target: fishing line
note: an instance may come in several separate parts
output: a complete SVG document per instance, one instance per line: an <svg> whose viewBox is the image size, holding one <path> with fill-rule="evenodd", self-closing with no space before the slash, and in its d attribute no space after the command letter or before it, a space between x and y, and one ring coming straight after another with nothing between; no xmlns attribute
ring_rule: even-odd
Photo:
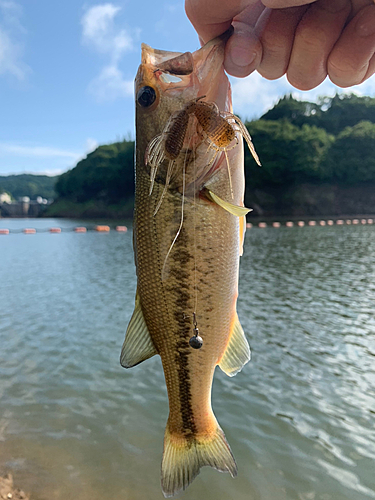
<svg viewBox="0 0 375 500"><path fill-rule="evenodd" d="M165 258L162 270L161 275L162 280L164 280L165 267L171 251L181 231L183 223L184 217L184 213L185 191L185 180L186 166L187 154L188 148L185 153L185 156L183 166L183 179L182 196L181 215L181 219L179 227L175 236L172 242Z"/></svg>
<svg viewBox="0 0 375 500"><path fill-rule="evenodd" d="M199 335L199 331L197 321L197 313L196 315L198 298L197 281L197 256L196 227L196 167L196 160L195 149L193 149L193 180L194 193L193 200L193 223L194 245L194 287L195 297L194 301L193 322L193 330L194 334L189 340L189 344L192 348L196 349L200 349L203 344L203 339Z"/></svg>
<svg viewBox="0 0 375 500"><path fill-rule="evenodd" d="M193 222L194 244L194 290L195 294L194 311L197 312L197 257L196 253L197 253L196 230L196 176L197 178L196 171L196 156L195 154L197 150L193 149L193 163L194 167L193 172L194 183L193 184L194 188L193 209Z"/></svg>

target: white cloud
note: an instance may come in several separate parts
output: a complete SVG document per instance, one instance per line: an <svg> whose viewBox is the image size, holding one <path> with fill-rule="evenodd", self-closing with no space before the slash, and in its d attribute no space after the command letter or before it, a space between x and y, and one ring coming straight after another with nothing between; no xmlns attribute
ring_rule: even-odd
<svg viewBox="0 0 375 500"><path fill-rule="evenodd" d="M82 144L78 151L74 151L46 146L34 146L27 144L0 142L0 175L8 175L18 173L30 173L53 176L58 175L73 167L81 160L98 147L98 142L92 138L88 138Z"/></svg>
<svg viewBox="0 0 375 500"><path fill-rule="evenodd" d="M308 91L301 91L294 88L287 80L285 76L277 80L270 81L265 79L258 73L254 72L249 77L242 79L237 79L231 78L233 98L233 104L234 112L239 114L243 118L258 118L269 109L272 108L283 95L290 93L297 99L310 101L314 101L321 96L333 96L337 93L355 93L359 95L375 95L375 77L371 78L362 84L345 89L338 87L327 79L315 89Z"/></svg>
<svg viewBox="0 0 375 500"><path fill-rule="evenodd" d="M255 71L249 77L242 79L235 79L231 78L232 85L233 107L235 113L239 114L243 118L251 118L258 117L275 104L280 96L287 92L284 82L281 81L273 82L266 80Z"/></svg>
<svg viewBox="0 0 375 500"><path fill-rule="evenodd" d="M115 17L120 12L121 8L111 3L108 3L92 7L86 11L81 20L82 28L82 39L84 44L91 47L97 52L109 58L109 63L105 66L97 77L92 80L88 87L89 92L93 94L99 101L106 101L133 95L133 83L126 80L122 72L119 68L119 63L123 54L133 49L133 37L128 30L118 28L115 23ZM140 31L134 27L133 33L137 35Z"/></svg>
<svg viewBox="0 0 375 500"><path fill-rule="evenodd" d="M87 138L86 142L86 146L85 150L86 154L88 154L94 151L99 145L97 141L95 139L91 138Z"/></svg>
<svg viewBox="0 0 375 500"><path fill-rule="evenodd" d="M58 157L65 158L69 158L75 160L80 157L79 153L49 147L41 146L25 146L17 144L0 143L0 155L10 155L32 157L49 158Z"/></svg>
<svg viewBox="0 0 375 500"><path fill-rule="evenodd" d="M104 67L100 74L93 80L89 83L89 91L100 101L114 100L118 98L127 97L133 95L134 84L133 80L129 81L125 80L122 73L116 65Z"/></svg>
<svg viewBox="0 0 375 500"><path fill-rule="evenodd" d="M109 55L113 62L117 61L124 52L133 48L132 37L123 29L119 31L116 27L114 21L115 16L122 9L109 3L90 8L84 15L81 22L83 29L83 39L84 43L93 46L98 52Z"/></svg>
<svg viewBox="0 0 375 500"><path fill-rule="evenodd" d="M51 177L53 177L61 174L67 171L67 169L65 168L59 168L55 169L51 169L41 170L36 172L34 171L26 171L23 173L28 173L36 175L45 175ZM12 174L8 174L6 175L10 175Z"/></svg>
<svg viewBox="0 0 375 500"><path fill-rule="evenodd" d="M20 22L20 17L22 13L21 7L13 1L0 0L0 13L1 17L0 30L0 75L8 74L14 76L19 80L23 80L30 69L22 60L23 52L23 46L18 37L26 32Z"/></svg>

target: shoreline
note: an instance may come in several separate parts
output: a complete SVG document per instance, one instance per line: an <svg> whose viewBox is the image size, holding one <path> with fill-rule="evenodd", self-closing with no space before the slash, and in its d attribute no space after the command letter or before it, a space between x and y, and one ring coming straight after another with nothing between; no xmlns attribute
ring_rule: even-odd
<svg viewBox="0 0 375 500"><path fill-rule="evenodd" d="M10 500L8 499L17 500L30 500L30 494L25 493L24 491L14 486L13 477L11 473L9 473L5 476L0 476L0 499L5 500Z"/></svg>

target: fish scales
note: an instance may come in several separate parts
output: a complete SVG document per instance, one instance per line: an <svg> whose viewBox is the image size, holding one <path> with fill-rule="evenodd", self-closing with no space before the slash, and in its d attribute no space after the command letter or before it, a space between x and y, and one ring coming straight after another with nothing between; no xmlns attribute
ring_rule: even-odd
<svg viewBox="0 0 375 500"><path fill-rule="evenodd" d="M207 144L198 128L198 119L187 119L186 107L204 94L208 100L205 109L214 110L210 103L215 103L221 111L231 112L230 86L223 69L225 35L210 42L188 57L185 52L179 62L179 54L155 50L143 44L142 61L136 79L136 185L134 223L134 248L138 283L134 312L128 327L121 355L121 365L129 368L156 354L160 355L165 376L169 402L169 415L165 432L162 466L162 488L165 496L171 496L188 486L203 466L208 465L235 476L237 471L235 460L211 408L211 392L214 370L217 365L230 376L235 375L250 358L249 348L236 312L239 259L243 240L244 214L248 211L243 208L244 182L242 141L228 151L229 168L222 150L207 152ZM166 131L172 130L179 142L173 158L156 154L160 164L151 166L156 174L151 190L151 167L147 158L150 142L159 149L165 147ZM196 325L204 343L200 349L194 349L188 344ZM192 74L182 74L181 67L187 59L192 65ZM168 74L173 74L174 67L182 82L168 82ZM170 163L173 159L173 179L168 186ZM186 134L179 137L180 123Z"/></svg>
<svg viewBox="0 0 375 500"><path fill-rule="evenodd" d="M237 284L236 269L227 264L238 254L238 242L230 235L236 230L237 220L226 212L210 203L201 203L203 207L195 210L191 202L185 203L183 227L168 259L168 279L163 282L161 276L164 259L176 231L175 214L181 212L181 196L167 194L156 216L148 218L144 216L146 209L153 213L154 208L148 196L143 196L138 205L141 218L136 213L135 222L137 229L137 268L143 270L138 275L138 287L147 324L156 348L162 359L170 401L170 429L178 431L186 427L186 421L195 423L196 429L204 428L206 422L202 416L210 412L209 405L213 370L227 342L231 318L235 304L226 289L231 285L234 290ZM194 312L195 290L195 260L197 264L196 275L198 296L196 301L204 306L199 312L199 327L204 337L204 345L198 353L190 349L188 341L192 334L192 317L184 317ZM193 229L194 218L196 222L196 255L194 255ZM155 204L161 194L162 187L157 186L154 198ZM204 361L208 355L211 359L211 365ZM142 176L146 180L145 187L150 185L148 177ZM226 287L220 286L221 281L226 281ZM136 182L142 182L139 175ZM219 212L220 218L213 212ZM213 289L213 282L218 285ZM171 224L174 230L170 231Z"/></svg>

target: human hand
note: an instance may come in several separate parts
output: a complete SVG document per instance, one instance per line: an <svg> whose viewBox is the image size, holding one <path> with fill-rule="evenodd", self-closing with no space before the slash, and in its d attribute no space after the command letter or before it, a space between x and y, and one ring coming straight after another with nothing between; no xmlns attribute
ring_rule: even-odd
<svg viewBox="0 0 375 500"><path fill-rule="evenodd" d="M244 77L256 70L267 79L276 79L285 74L292 85L300 90L310 90L323 82L327 74L333 83L341 87L347 87L361 83L375 73L375 0L261 0L195 0L186 0L185 5L187 15L195 28L202 43L208 41L228 29L232 23L235 32L227 42L224 65L227 72L233 76Z"/></svg>

